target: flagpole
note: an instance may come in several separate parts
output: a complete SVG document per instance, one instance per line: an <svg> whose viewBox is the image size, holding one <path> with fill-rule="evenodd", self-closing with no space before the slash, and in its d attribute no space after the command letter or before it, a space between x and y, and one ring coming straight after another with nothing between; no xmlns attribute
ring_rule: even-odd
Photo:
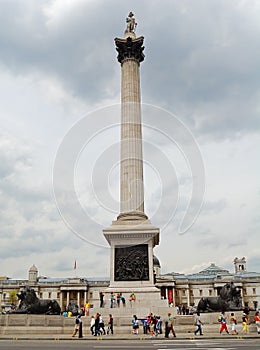
<svg viewBox="0 0 260 350"><path fill-rule="evenodd" d="M76 259L75 257L74 264L75 278L78 276L76 276L76 272L77 264Z"/></svg>

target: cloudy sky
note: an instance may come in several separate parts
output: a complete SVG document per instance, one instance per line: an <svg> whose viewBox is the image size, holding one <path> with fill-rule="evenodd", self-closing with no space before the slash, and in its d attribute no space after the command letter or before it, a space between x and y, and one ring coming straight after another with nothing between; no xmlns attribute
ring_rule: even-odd
<svg viewBox="0 0 260 350"><path fill-rule="evenodd" d="M35 263L41 275L52 277L74 276L74 260L77 260L77 276L109 276L109 247L102 233L102 228L109 226L119 212L119 176L120 68L113 38L123 36L126 16L132 10L138 23L136 34L145 37L145 60L140 66L142 97L145 174L145 209L153 224L161 228L160 245L154 249L162 265L162 272L196 273L213 262L233 272L233 258L246 256L249 270L260 272L260 188L259 184L260 172L259 152L260 136L260 1L252 0L187 0L141 1L98 0L0 0L0 93L1 99L0 118L0 275L15 278L26 278L29 267ZM73 176L73 181L69 182L69 174Z"/></svg>

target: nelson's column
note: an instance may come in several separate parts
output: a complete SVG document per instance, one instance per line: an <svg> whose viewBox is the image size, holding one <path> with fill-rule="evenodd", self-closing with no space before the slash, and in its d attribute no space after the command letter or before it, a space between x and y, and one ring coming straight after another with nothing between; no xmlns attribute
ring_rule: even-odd
<svg viewBox="0 0 260 350"><path fill-rule="evenodd" d="M144 37L136 37L135 32L136 25L133 13L131 12L126 20L127 26L124 34L124 38L115 38L116 49L118 53L117 59L121 65L121 140L120 171L120 213L117 218L110 227L103 229L104 235L111 247L110 268L110 285L106 292L120 292L124 293L135 292L138 301L145 299L147 304L148 300L160 299L160 293L154 284L153 253L153 247L159 243L159 228L153 226L144 211L143 161L142 146L141 101L139 68L140 64L144 59L144 48L143 43Z"/></svg>

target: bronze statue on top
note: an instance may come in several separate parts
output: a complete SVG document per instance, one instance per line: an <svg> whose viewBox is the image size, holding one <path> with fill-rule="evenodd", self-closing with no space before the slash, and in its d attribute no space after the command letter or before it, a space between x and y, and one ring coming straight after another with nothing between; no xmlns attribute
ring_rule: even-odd
<svg viewBox="0 0 260 350"><path fill-rule="evenodd" d="M129 33L133 33L135 32L135 28L137 25L137 23L135 21L134 15L131 11L126 19L127 27L125 31L125 34Z"/></svg>

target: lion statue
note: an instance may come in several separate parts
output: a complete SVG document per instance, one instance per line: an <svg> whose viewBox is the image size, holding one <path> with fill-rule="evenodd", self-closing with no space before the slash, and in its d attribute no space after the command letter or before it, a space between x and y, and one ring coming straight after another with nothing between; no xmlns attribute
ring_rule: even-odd
<svg viewBox="0 0 260 350"><path fill-rule="evenodd" d="M198 304L197 309L198 312L207 312L230 311L237 311L242 309L241 288L234 285L235 283L231 282L226 284L222 287L220 291L220 295L216 297L205 297L201 298Z"/></svg>
<svg viewBox="0 0 260 350"><path fill-rule="evenodd" d="M61 310L60 306L56 300L50 300L46 299L40 300L37 296L33 288L26 286L17 295L19 302L18 308L14 311L14 313L18 313L39 314L60 315L61 314Z"/></svg>

